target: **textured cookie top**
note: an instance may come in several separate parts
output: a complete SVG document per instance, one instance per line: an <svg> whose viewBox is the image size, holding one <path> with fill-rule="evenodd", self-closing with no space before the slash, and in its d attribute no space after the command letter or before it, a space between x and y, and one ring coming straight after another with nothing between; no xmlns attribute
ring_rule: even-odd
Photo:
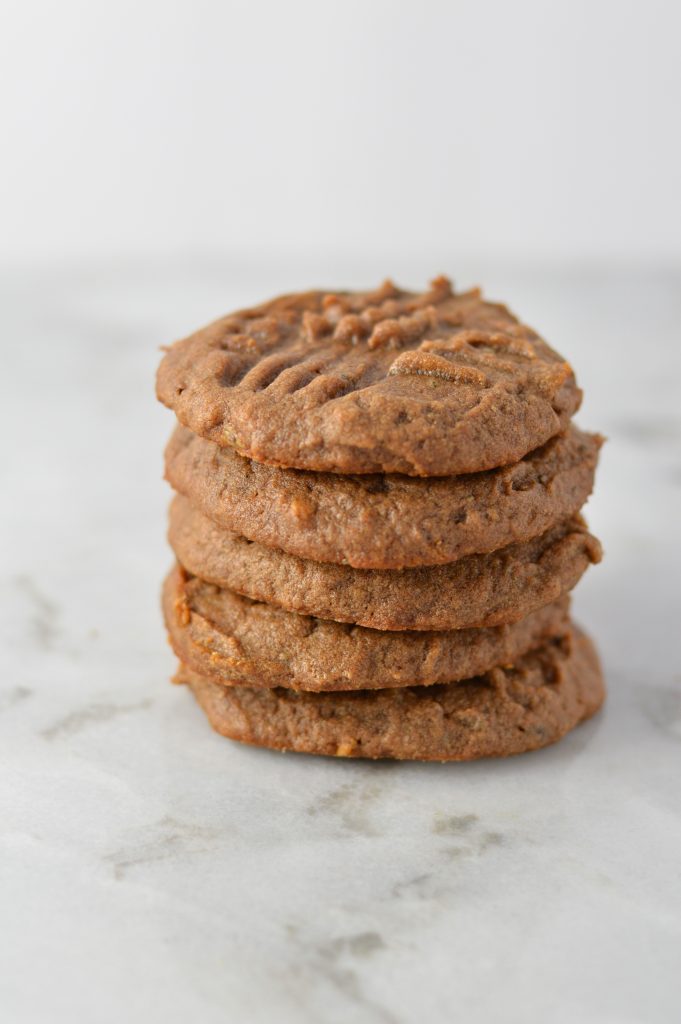
<svg viewBox="0 0 681 1024"><path fill-rule="evenodd" d="M532 329L519 323L504 306L483 301L478 290L455 295L448 279L439 276L423 294L400 290L389 281L376 291L327 293L316 291L280 297L255 308L234 313L172 346L162 360L157 377L157 397L175 411L181 422L200 435L262 462L288 467L346 473L392 472L428 476L475 472L515 462L563 429L582 400L571 369Z"/></svg>

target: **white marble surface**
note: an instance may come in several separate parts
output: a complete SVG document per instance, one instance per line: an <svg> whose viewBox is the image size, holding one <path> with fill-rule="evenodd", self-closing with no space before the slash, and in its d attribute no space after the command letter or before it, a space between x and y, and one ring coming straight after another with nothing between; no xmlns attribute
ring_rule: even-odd
<svg viewBox="0 0 681 1024"><path fill-rule="evenodd" d="M607 560L581 583L576 611L598 640L611 690L605 713L550 750L507 761L448 766L364 764L274 754L238 747L212 734L189 694L166 683L173 666L157 609L160 579L171 559L163 538L167 492L160 479L161 449L172 420L152 399L157 346L236 304L330 273L203 261L189 265L127 266L13 273L2 279L2 670L0 682L0 1018L7 1024L236 1022L278 1024L545 1022L560 1024L670 1024L681 1019L681 546L681 276L621 271L588 275L487 271L488 292L505 297L573 360L588 395L579 422L610 435L588 516L606 546Z"/></svg>

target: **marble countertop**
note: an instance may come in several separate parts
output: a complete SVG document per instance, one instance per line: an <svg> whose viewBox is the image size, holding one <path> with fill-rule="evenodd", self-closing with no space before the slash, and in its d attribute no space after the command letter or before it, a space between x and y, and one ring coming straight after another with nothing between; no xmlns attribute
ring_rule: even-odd
<svg viewBox="0 0 681 1024"><path fill-rule="evenodd" d="M681 365L681 277L670 272L528 273L495 270L487 275L489 294L505 297L572 359L587 395L578 422L609 435L588 520L607 548L604 564L591 570L576 592L576 613L599 642L611 693L605 712L552 749L506 761L452 766L339 762L246 749L213 735L187 691L166 684L174 666L159 618L159 585L171 558L164 539L167 490L161 479L161 452L172 418L153 401L153 377L160 345L230 308L311 279L310 269L208 262L30 271L3 275L2 609L3 659L0 681L0 1015L7 1024L182 1024L190 1020L244 1024L370 1024L536 1022L555 1024L671 1024L681 1017Z"/></svg>

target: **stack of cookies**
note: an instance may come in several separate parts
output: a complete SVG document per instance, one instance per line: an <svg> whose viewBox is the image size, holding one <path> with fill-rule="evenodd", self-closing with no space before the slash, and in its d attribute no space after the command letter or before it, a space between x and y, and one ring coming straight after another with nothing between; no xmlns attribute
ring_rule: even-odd
<svg viewBox="0 0 681 1024"><path fill-rule="evenodd" d="M170 508L170 542L178 561L164 584L163 605L170 641L181 663L176 680L188 684L216 730L233 739L276 749L353 757L458 760L513 754L551 744L599 708L605 691L594 645L569 618L569 592L600 553L599 543L588 531L579 511L591 492L601 439L571 424L582 397L569 364L503 306L483 301L478 290L455 294L448 279L438 277L424 294L402 291L389 282L373 292L309 292L287 296L228 316L169 348L158 371L157 396L180 420L166 451L166 476L176 493Z"/></svg>

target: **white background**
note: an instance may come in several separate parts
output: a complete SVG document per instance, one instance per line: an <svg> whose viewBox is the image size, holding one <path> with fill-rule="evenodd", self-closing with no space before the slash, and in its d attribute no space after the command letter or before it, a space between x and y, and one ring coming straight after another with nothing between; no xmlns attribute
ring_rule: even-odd
<svg viewBox="0 0 681 1024"><path fill-rule="evenodd" d="M116 2L4 0L0 50L0 96L3 140L0 167L0 261L219 254L288 259L294 254L392 257L399 270L405 254L426 259L501 258L516 261L666 261L681 258L680 5L673 0L429 0L406 5L390 0L294 0L284 3L243 0L120 0Z"/></svg>
<svg viewBox="0 0 681 1024"><path fill-rule="evenodd" d="M5 2L0 33L0 386L0 923L0 1020L6 1024L678 1024L681 952L681 544L680 11L677 2L341 3ZM463 765L370 764L254 751L214 736L189 694L166 683L174 668L158 609L160 582L169 565L161 452L173 420L152 395L160 345L237 306L310 284L373 286L388 274L417 288L439 271L506 301L569 358L586 393L578 423L608 435L586 515L606 554L577 587L573 609L599 645L610 695L603 712L550 749L523 757Z"/></svg>

